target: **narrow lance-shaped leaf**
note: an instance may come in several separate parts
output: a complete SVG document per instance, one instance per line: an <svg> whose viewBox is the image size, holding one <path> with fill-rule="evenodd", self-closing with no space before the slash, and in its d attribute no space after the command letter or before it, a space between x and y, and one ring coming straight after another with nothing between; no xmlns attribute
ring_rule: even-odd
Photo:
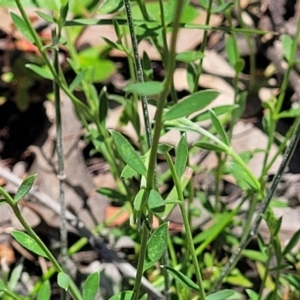
<svg viewBox="0 0 300 300"><path fill-rule="evenodd" d="M82 71L78 73L72 82L69 87L71 91L74 91L81 83L84 79L86 75L88 70L87 69L83 69Z"/></svg>
<svg viewBox="0 0 300 300"><path fill-rule="evenodd" d="M83 296L83 300L86 300L95 299L95 297L99 288L100 281L100 277L98 272L96 272L91 274L90 274L85 281L83 285L83 289L82 292Z"/></svg>
<svg viewBox="0 0 300 300"><path fill-rule="evenodd" d="M206 297L206 300L225 300L232 296L233 294L234 296L234 292L230 290L223 290L219 291L215 293L211 294Z"/></svg>
<svg viewBox="0 0 300 300"><path fill-rule="evenodd" d="M133 292L131 291L124 291L120 293L111 297L111 298L108 299L110 300L131 300L133 295Z"/></svg>
<svg viewBox="0 0 300 300"><path fill-rule="evenodd" d="M234 67L238 59L238 52L236 43L232 36L228 36L226 39L226 50L227 54L230 64Z"/></svg>
<svg viewBox="0 0 300 300"><path fill-rule="evenodd" d="M219 94L219 92L214 90L206 90L204 91L200 91L193 94L185 98L180 102L179 102L171 107L164 115L164 120L170 120L177 119L183 117L189 116L190 114L202 109L212 102Z"/></svg>
<svg viewBox="0 0 300 300"><path fill-rule="evenodd" d="M161 93L163 89L163 85L162 82L152 81L147 81L149 82L134 83L128 84L124 89L125 92L138 93L136 94L149 96L151 95L155 95Z"/></svg>
<svg viewBox="0 0 300 300"><path fill-rule="evenodd" d="M25 22L21 17L16 14L12 12L10 12L10 15L12 19L14 24L18 29L25 37L27 39L31 42L34 43L34 39L29 30Z"/></svg>
<svg viewBox="0 0 300 300"><path fill-rule="evenodd" d="M198 84L194 81L196 81L197 73L196 67L194 63L188 63L187 66L187 81L190 93L193 93L195 89L195 84Z"/></svg>
<svg viewBox="0 0 300 300"><path fill-rule="evenodd" d="M15 289L17 285L20 280L20 278L22 274L23 268L23 264L21 263L15 267L11 273L10 278L8 284L7 282L8 289L13 290Z"/></svg>
<svg viewBox="0 0 300 300"><path fill-rule="evenodd" d="M202 52L198 51L185 51L187 52L182 52L177 54L176 56L176 60L182 61L188 63L193 62L202 58L204 58L204 54Z"/></svg>
<svg viewBox="0 0 300 300"><path fill-rule="evenodd" d="M281 36L282 43L283 47L283 52L285 57L288 62L292 62L291 61L296 58L291 57L292 52L293 42L292 38L288 35L285 35L285 34Z"/></svg>
<svg viewBox="0 0 300 300"><path fill-rule="evenodd" d="M163 266L173 278L177 280L186 287L193 290L198 291L199 291L199 286L192 281L191 279L181 272L180 271L173 268L167 266Z"/></svg>
<svg viewBox="0 0 300 300"><path fill-rule="evenodd" d="M51 23L55 23L55 21L54 17L45 13L41 11L36 11L36 14L47 22Z"/></svg>
<svg viewBox="0 0 300 300"><path fill-rule="evenodd" d="M194 144L194 145L203 149L210 150L217 152L223 152L227 153L227 148L224 147L220 145L216 145L209 142L197 142L195 143Z"/></svg>
<svg viewBox="0 0 300 300"><path fill-rule="evenodd" d="M103 88L100 93L99 98L99 103L100 101L99 108L99 121L102 127L105 128L106 121L108 109L108 103L107 98L106 87L103 87Z"/></svg>
<svg viewBox="0 0 300 300"><path fill-rule="evenodd" d="M16 194L14 198L14 201L17 202L23 198L30 190L32 187L35 179L37 175L38 174L34 174L30 176L29 176L23 181L18 189Z"/></svg>
<svg viewBox="0 0 300 300"><path fill-rule="evenodd" d="M153 233L150 237L147 244L147 253L146 258L144 264L144 271L148 269L156 263L161 257L166 249L167 245L168 235L168 223L164 223L158 227Z"/></svg>
<svg viewBox="0 0 300 300"><path fill-rule="evenodd" d="M119 133L115 131L111 130L110 132L117 147L117 150L119 154L124 161L126 163L133 169L140 174L146 177L147 175L147 170L145 166L145 165L140 157L128 141Z"/></svg>
<svg viewBox="0 0 300 300"><path fill-rule="evenodd" d="M226 133L224 129L222 124L220 122L218 118L213 110L210 110L210 117L214 127L219 135L221 139L225 144L229 146L230 144Z"/></svg>
<svg viewBox="0 0 300 300"><path fill-rule="evenodd" d="M47 257L47 255L45 253L37 243L34 239L27 234L23 232L19 231L12 231L11 234L17 242L21 244L22 246L38 255L45 257Z"/></svg>
<svg viewBox="0 0 300 300"><path fill-rule="evenodd" d="M180 178L184 172L185 169L187 164L188 156L188 146L186 138L186 134L183 134L180 140L177 148L176 151L175 168L177 176Z"/></svg>
<svg viewBox="0 0 300 300"><path fill-rule="evenodd" d="M282 255L283 253L283 257L284 256L292 251L292 250L298 243L300 239L300 228L292 237L284 249Z"/></svg>
<svg viewBox="0 0 300 300"><path fill-rule="evenodd" d="M54 79L52 74L48 68L46 67L44 68L40 66L33 64L27 63L25 66L32 71L43 78L50 80L52 80Z"/></svg>

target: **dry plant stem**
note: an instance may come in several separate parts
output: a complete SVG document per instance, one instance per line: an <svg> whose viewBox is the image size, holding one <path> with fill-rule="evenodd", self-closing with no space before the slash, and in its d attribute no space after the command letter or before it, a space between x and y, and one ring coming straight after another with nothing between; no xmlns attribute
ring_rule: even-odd
<svg viewBox="0 0 300 300"><path fill-rule="evenodd" d="M146 188L148 192L155 187L155 177L156 165L157 151L161 130L163 125L162 116L166 101L173 78L173 75L175 67L176 48L177 38L179 27L179 21L185 0L178 0L176 6L174 19L173 26L173 31L172 35L167 67L168 72L164 82L164 88L162 92L159 97L157 104L156 116L156 120L153 137L149 160L147 177ZM147 239L143 239L141 245L141 253L139 257L137 269L137 274L134 287L134 291L133 300L138 300L141 282L143 271L143 266L145 259L147 243ZM142 230L142 238L149 234L145 225L143 225Z"/></svg>
<svg viewBox="0 0 300 300"><path fill-rule="evenodd" d="M283 159L277 172L273 180L265 198L264 199L258 211L255 219L251 228L250 232L242 239L238 248L232 255L223 269L217 281L213 285L211 290L212 292L216 291L221 284L223 280L229 273L235 265L241 254L242 250L244 250L250 241L256 236L260 223L262 219L262 216L266 211L283 174L295 149L300 137L300 116L297 119L297 124L295 132L292 137L290 143L287 148L284 154Z"/></svg>
<svg viewBox="0 0 300 300"><path fill-rule="evenodd" d="M202 278L196 253L194 246L193 240L192 233L189 221L188 214L186 210L184 201L183 192L181 186L180 180L177 175L176 172L174 165L170 156L169 153L166 153L165 156L169 167L171 171L174 182L177 192L178 198L181 202L179 205L184 224L186 237L189 250L193 263L193 267L194 267L198 283L199 289L199 296L201 300L205 300L206 296L205 295Z"/></svg>
<svg viewBox="0 0 300 300"><path fill-rule="evenodd" d="M40 247L51 262L55 268L57 272L64 272L62 268L56 259L43 242L39 237L29 225L24 218L19 209L18 204L14 202L14 201L8 193L1 187L0 188L0 193L5 199L7 203L12 209L16 217L17 217L19 221L27 232L35 241ZM70 284L69 288L70 292L74 299L78 300L82 300L81 294L74 283L70 277Z"/></svg>
<svg viewBox="0 0 300 300"><path fill-rule="evenodd" d="M127 17L130 34L132 45L134 57L134 64L136 73L137 81L140 82L144 82L144 78L142 66L138 51L138 45L137 38L135 33L134 24L132 16L130 1L128 0L124 0L125 9ZM152 143L152 138L151 127L148 109L148 103L147 96L143 95L141 95L140 99L141 99L144 121L146 132L148 146L148 150L151 147Z"/></svg>
<svg viewBox="0 0 300 300"><path fill-rule="evenodd" d="M61 261L63 269L66 270L67 262L67 227L66 216L65 189L65 185L64 181L66 176L64 168L64 155L63 138L61 116L61 111L60 107L61 103L60 94L60 90L58 84L53 80L53 87L55 99L56 128L56 144L58 159L58 172L57 177L59 181L59 200L61 208L60 215L60 237ZM55 48L53 51L53 65L57 73L59 73L58 51ZM54 39L59 37L54 37L53 42L56 43ZM55 33L52 34L55 35Z"/></svg>

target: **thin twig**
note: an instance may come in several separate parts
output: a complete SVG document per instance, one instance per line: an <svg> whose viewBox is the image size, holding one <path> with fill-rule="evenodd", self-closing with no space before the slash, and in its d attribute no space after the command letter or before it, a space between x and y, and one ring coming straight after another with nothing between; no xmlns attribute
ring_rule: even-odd
<svg viewBox="0 0 300 300"><path fill-rule="evenodd" d="M55 99L56 128L56 145L58 160L58 170L57 177L59 181L59 199L61 208L60 215L60 237L61 263L64 270L66 271L67 263L67 249L68 245L67 238L67 227L65 215L66 208L65 195L65 185L64 181L66 176L64 166L64 149L63 145L61 111L61 107L60 89L56 81L53 81L53 87ZM53 49L53 65L57 73L59 73L59 66L58 53L57 49ZM53 40L58 39L53 31Z"/></svg>

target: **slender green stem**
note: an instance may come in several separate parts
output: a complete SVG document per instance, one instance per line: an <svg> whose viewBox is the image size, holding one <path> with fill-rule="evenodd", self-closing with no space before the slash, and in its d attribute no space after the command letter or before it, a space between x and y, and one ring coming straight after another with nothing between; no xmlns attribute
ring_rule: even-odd
<svg viewBox="0 0 300 300"><path fill-rule="evenodd" d="M159 97L157 104L156 117L156 122L155 124L152 145L150 152L146 185L146 193L148 194L149 191L155 187L156 169L156 163L157 151L161 130L163 125L162 116L167 97L171 83L172 83L175 66L175 51L179 26L179 22L184 2L184 0L178 0L176 5L174 21L173 26L173 31L171 41L171 45L168 60L168 69L167 76L164 82L164 88L162 92ZM139 292L143 270L143 266L145 258L146 252L147 243L147 239L144 238L148 236L148 231L144 223L142 229L142 234L141 251L139 257L137 270L137 274L134 287L134 300L137 300Z"/></svg>
<svg viewBox="0 0 300 300"><path fill-rule="evenodd" d="M165 156L173 178L175 187L176 187L178 198L181 202L179 205L180 207L181 213L183 220L185 229L186 237L187 242L190 254L192 258L193 263L193 267L194 267L197 279L199 288L199 293L200 299L205 300L206 297L203 285L202 276L200 270L198 261L194 246L192 233L189 221L188 214L186 210L184 201L183 192L181 188L181 185L180 180L177 175L173 162L168 152L167 154L166 152Z"/></svg>
<svg viewBox="0 0 300 300"><path fill-rule="evenodd" d="M263 292L266 286L266 282L268 277L270 264L272 257L272 253L271 249L272 249L270 245L269 244L267 256L268 257L266 263L264 263L265 269L259 291L258 295L258 299L263 299Z"/></svg>
<svg viewBox="0 0 300 300"><path fill-rule="evenodd" d="M144 259L142 260L139 258L141 257L145 258L146 256L146 252L147 248L146 246L142 247L143 245L147 245L148 237L149 234L145 223L144 221L142 225L141 236L141 248L138 261L136 278L133 290L133 295L132 300L137 300L139 299L139 295L141 284L141 279L143 275L144 270L143 269L144 263Z"/></svg>
<svg viewBox="0 0 300 300"><path fill-rule="evenodd" d="M23 297L19 297L18 295L11 291L7 289L5 289L1 292L3 293L10 297L10 298L7 299L20 300L24 300L24 299Z"/></svg>

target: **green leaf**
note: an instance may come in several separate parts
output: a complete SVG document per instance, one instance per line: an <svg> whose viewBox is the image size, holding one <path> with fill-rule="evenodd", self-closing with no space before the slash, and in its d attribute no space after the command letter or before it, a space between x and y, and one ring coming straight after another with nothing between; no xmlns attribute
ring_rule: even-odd
<svg viewBox="0 0 300 300"><path fill-rule="evenodd" d="M223 152L227 153L227 149L224 145L224 147L220 145L216 145L209 142L198 142L194 143L194 145L195 146L199 147L203 149L210 150L218 152Z"/></svg>
<svg viewBox="0 0 300 300"><path fill-rule="evenodd" d="M131 291L124 291L120 293L111 297L111 298L108 299L110 300L131 300L133 296L133 292Z"/></svg>
<svg viewBox="0 0 300 300"><path fill-rule="evenodd" d="M162 217L165 209L165 202L161 196L157 191L152 189L149 194L148 202L148 206L150 210L152 210L155 214L160 216L161 217Z"/></svg>
<svg viewBox="0 0 300 300"><path fill-rule="evenodd" d="M206 297L206 300L225 300L229 298L230 297L236 293L230 290L222 290L220 291L219 291L215 293L211 294Z"/></svg>
<svg viewBox="0 0 300 300"><path fill-rule="evenodd" d="M184 172L186 168L188 159L188 146L186 136L186 134L183 134L179 142L176 152L175 168L178 178L180 178Z"/></svg>
<svg viewBox="0 0 300 300"><path fill-rule="evenodd" d="M115 33L117 37L119 42L121 41L122 37L121 27L120 26L117 20L116 19L112 19Z"/></svg>
<svg viewBox="0 0 300 300"><path fill-rule="evenodd" d="M138 174L135 170L128 165L126 165L122 171L121 174L121 178L127 179L130 178L137 176Z"/></svg>
<svg viewBox="0 0 300 300"><path fill-rule="evenodd" d="M255 291L248 289L246 289L246 291L248 295L250 300L260 300L259 297L259 296Z"/></svg>
<svg viewBox="0 0 300 300"><path fill-rule="evenodd" d="M163 89L163 85L162 82L152 81L147 81L149 82L136 83L132 83L127 85L124 89L125 92L130 93L136 93L139 95L147 95L145 96L155 95L161 93Z"/></svg>
<svg viewBox="0 0 300 300"><path fill-rule="evenodd" d="M49 280L47 280L43 282L39 290L38 291L37 296L37 300L49 300L51 296L51 289L50 285Z"/></svg>
<svg viewBox="0 0 300 300"><path fill-rule="evenodd" d="M82 71L78 73L72 82L69 87L71 91L74 91L81 83L84 79L87 73L88 69L83 69Z"/></svg>
<svg viewBox="0 0 300 300"><path fill-rule="evenodd" d="M235 63L234 68L234 69L236 73L239 73L243 71L245 64L244 60L240 58L239 57Z"/></svg>
<svg viewBox="0 0 300 300"><path fill-rule="evenodd" d="M238 51L235 39L231 36L228 36L226 39L226 50L229 62L234 68L238 59Z"/></svg>
<svg viewBox="0 0 300 300"><path fill-rule="evenodd" d="M251 177L250 178L244 169L244 168L234 161L230 161L232 162L227 162L225 166L224 171L226 173L232 174L236 180L239 186L244 190L248 190L249 188L253 188L254 190L258 190L258 187L257 182L254 182Z"/></svg>
<svg viewBox="0 0 300 300"><path fill-rule="evenodd" d="M32 43L34 43L34 39L29 30L26 24L22 18L16 14L12 12L10 12L10 15L14 24L18 29L25 37L27 39Z"/></svg>
<svg viewBox="0 0 300 300"><path fill-rule="evenodd" d="M185 98L180 102L172 106L169 110L165 112L164 116L164 120L169 120L176 119L190 115L192 113L202 109L212 102L219 94L220 93L214 90L206 90L204 91L200 91L193 94Z"/></svg>
<svg viewBox="0 0 300 300"><path fill-rule="evenodd" d="M247 257L252 260L257 261L266 262L268 258L266 254L266 253L254 250L248 249L244 249L241 254Z"/></svg>
<svg viewBox="0 0 300 300"><path fill-rule="evenodd" d="M164 223L158 227L152 234L149 239L147 245L147 251L146 258L144 262L144 267L143 269L144 271L148 269L152 266L160 259L167 247L168 233L168 223Z"/></svg>
<svg viewBox="0 0 300 300"><path fill-rule="evenodd" d="M4 291L6 288L4 283L2 279L0 279L0 291Z"/></svg>
<svg viewBox="0 0 300 300"><path fill-rule="evenodd" d="M84 78L93 82L100 82L107 79L112 76L115 71L115 67L114 63L108 60L104 59L100 57L101 53L105 51L106 49L102 47L90 47L78 53L78 60L80 64L81 69L87 69L87 73Z"/></svg>
<svg viewBox="0 0 300 300"><path fill-rule="evenodd" d="M160 154L165 154L169 152L173 147L172 145L165 143L160 143L158 146L157 152Z"/></svg>
<svg viewBox="0 0 300 300"><path fill-rule="evenodd" d="M36 14L40 17L47 22L51 23L55 23L55 20L52 15L49 15L41 11L36 11Z"/></svg>
<svg viewBox="0 0 300 300"><path fill-rule="evenodd" d="M147 52L144 51L143 53L142 62L144 72L147 78L152 79L153 77L153 71L151 61L147 53Z"/></svg>
<svg viewBox="0 0 300 300"><path fill-rule="evenodd" d="M60 272L57 276L57 282L59 286L63 289L67 291L70 283L70 278L66 273L62 272Z"/></svg>
<svg viewBox="0 0 300 300"><path fill-rule="evenodd" d="M95 297L99 288L100 281L100 277L98 272L96 272L89 275L83 284L82 294L83 296L83 300L87 300L96 299Z"/></svg>
<svg viewBox="0 0 300 300"><path fill-rule="evenodd" d="M187 66L187 81L190 93L194 93L195 88L195 84L198 86L198 83L195 83L196 79L197 73L196 67L195 64L191 63L190 62Z"/></svg>
<svg viewBox="0 0 300 300"><path fill-rule="evenodd" d="M115 143L119 154L124 161L126 163L133 169L141 175L147 177L147 170L144 163L140 157L125 137L123 137L120 133L113 130L109 130Z"/></svg>
<svg viewBox="0 0 300 300"><path fill-rule="evenodd" d="M226 2L228 3L223 3L220 5L212 9L211 12L215 14L223 12L234 5L234 3L232 2Z"/></svg>
<svg viewBox="0 0 300 300"><path fill-rule="evenodd" d="M247 287L249 288L253 286L253 283L241 273L238 269L234 269L229 276L226 277L224 281L231 284L236 285L243 287Z"/></svg>
<svg viewBox="0 0 300 300"><path fill-rule="evenodd" d="M121 0L104 0L100 5L98 11L99 14L112 14L117 12L123 9L124 7L124 2Z"/></svg>
<svg viewBox="0 0 300 300"><path fill-rule="evenodd" d="M124 194L120 193L117 191L113 189L104 187L102 188L97 189L97 192L111 199L123 200L124 201L126 200L126 196Z"/></svg>
<svg viewBox="0 0 300 300"><path fill-rule="evenodd" d="M101 91L99 97L99 103L100 101L99 110L99 121L104 130L107 130L105 129L107 114L108 110L108 106L107 91L106 87L104 86Z"/></svg>
<svg viewBox="0 0 300 300"><path fill-rule="evenodd" d="M192 62L196 62L194 61L204 58L204 54L202 52L198 51L185 51L187 52L182 52L177 54L176 56L176 60L188 63Z"/></svg>
<svg viewBox="0 0 300 300"><path fill-rule="evenodd" d="M11 234L17 242L21 244L22 246L38 255L45 257L47 257L47 255L45 253L33 238L27 234L23 232L14 230L16 231L12 231Z"/></svg>
<svg viewBox="0 0 300 300"><path fill-rule="evenodd" d="M110 47L121 51L126 52L125 50L126 50L123 45L119 42L114 42L104 37L101 38L110 46Z"/></svg>
<svg viewBox="0 0 300 300"><path fill-rule="evenodd" d="M35 73L43 78L50 80L53 80L54 78L52 74L49 69L45 66L46 67L41 67L37 65L29 63L24 65L26 66L26 67Z"/></svg>
<svg viewBox="0 0 300 300"><path fill-rule="evenodd" d="M184 274L178 270L175 269L168 266L163 266L161 267L165 268L172 277L177 280L183 285L186 287L196 291L199 291L199 286L196 284L188 277Z"/></svg>
<svg viewBox="0 0 300 300"><path fill-rule="evenodd" d="M141 211L143 199L145 191L145 189L140 189L136 196L135 195L134 203L134 207L135 211Z"/></svg>
<svg viewBox="0 0 300 300"><path fill-rule="evenodd" d="M9 279L9 282L7 284L8 289L13 290L16 288L17 284L19 281L22 274L23 268L23 264L21 263L19 263L13 270Z"/></svg>
<svg viewBox="0 0 300 300"><path fill-rule="evenodd" d="M29 176L21 183L21 184L16 193L14 199L15 202L18 202L20 200L29 192L33 185L35 179L37 175L38 174L34 174Z"/></svg>
<svg viewBox="0 0 300 300"><path fill-rule="evenodd" d="M282 253L283 257L284 256L291 252L293 249L298 243L300 239L300 228L292 237L289 241L285 248L284 249Z"/></svg>
<svg viewBox="0 0 300 300"><path fill-rule="evenodd" d="M220 137L223 142L228 146L230 146L230 142L229 141L226 133L224 129L222 124L220 122L213 110L210 110L210 117L213 125Z"/></svg>
<svg viewBox="0 0 300 300"><path fill-rule="evenodd" d="M288 62L290 62L294 60L296 58L292 57L293 40L289 35L284 34L282 35L281 36L282 43L283 47L283 50L284 56Z"/></svg>
<svg viewBox="0 0 300 300"><path fill-rule="evenodd" d="M219 106L205 111L200 113L196 116L191 119L194 122L199 122L207 120L211 119L210 118L210 110L214 111L215 115L218 116L226 113L230 113L235 109L238 107L235 105L225 105L223 106Z"/></svg>
<svg viewBox="0 0 300 300"><path fill-rule="evenodd" d="M292 109L285 111L280 112L277 116L278 119L283 118L294 118L299 116L300 114L300 108L296 108L298 109Z"/></svg>

